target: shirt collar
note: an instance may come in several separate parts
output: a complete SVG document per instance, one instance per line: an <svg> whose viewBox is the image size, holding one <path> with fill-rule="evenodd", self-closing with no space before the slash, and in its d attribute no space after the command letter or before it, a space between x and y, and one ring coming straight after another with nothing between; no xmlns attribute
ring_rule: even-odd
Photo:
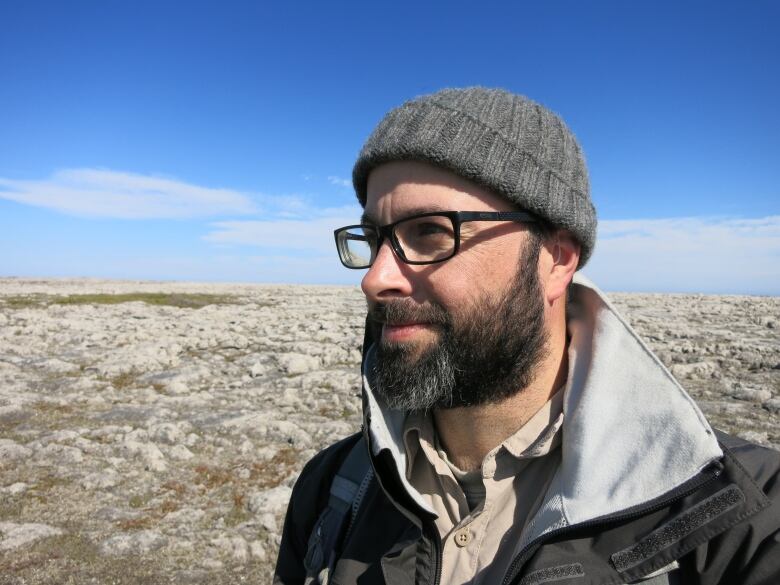
<svg viewBox="0 0 780 585"><path fill-rule="evenodd" d="M517 460L528 459L545 455L560 445L560 432L563 422L563 388L561 388L522 426L513 434L486 455L485 461L503 450ZM403 438L407 456L406 474L409 478L415 460L421 449L437 473L446 474L448 467L446 458L439 456L436 448L435 431L431 413L424 411L413 411L408 413L404 423Z"/></svg>

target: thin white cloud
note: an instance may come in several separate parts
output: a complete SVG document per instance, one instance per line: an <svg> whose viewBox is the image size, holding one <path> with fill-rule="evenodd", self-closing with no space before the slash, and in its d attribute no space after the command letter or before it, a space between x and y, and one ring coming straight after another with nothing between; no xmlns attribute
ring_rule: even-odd
<svg viewBox="0 0 780 585"><path fill-rule="evenodd" d="M352 188L352 180L343 178L336 176L328 176L327 179L331 184L339 186L348 188Z"/></svg>
<svg viewBox="0 0 780 585"><path fill-rule="evenodd" d="M62 170L43 180L13 180L0 177L0 197L20 203L46 208L72 215L87 217L130 219L183 219L254 213L258 211L256 204L248 194L228 189L204 187L172 179L112 170L83 168ZM293 213L300 203L296 198L275 198L269 201L279 208L291 207Z"/></svg>
<svg viewBox="0 0 780 585"><path fill-rule="evenodd" d="M780 294L780 216L769 216L762 218L749 219L714 217L694 217L646 220L606 220L599 223L599 236L594 255L583 271L603 288L610 290L639 291L672 291L759 294Z"/></svg>
<svg viewBox="0 0 780 585"><path fill-rule="evenodd" d="M336 254L332 231L341 226L357 223L361 210L357 205L349 207L317 210L315 216L307 219L238 220L215 222L211 225L216 229L202 238L209 242L222 245L247 246Z"/></svg>

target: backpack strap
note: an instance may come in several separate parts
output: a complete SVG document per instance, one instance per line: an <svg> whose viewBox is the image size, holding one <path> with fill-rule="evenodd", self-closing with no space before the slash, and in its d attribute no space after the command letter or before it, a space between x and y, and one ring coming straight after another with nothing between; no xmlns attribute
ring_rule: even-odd
<svg viewBox="0 0 780 585"><path fill-rule="evenodd" d="M366 491L373 475L373 470L369 460L368 447L362 435L350 451L332 482L327 506L320 515L309 538L304 564L307 574L305 585L316 584L326 585L337 560L341 545L351 529Z"/></svg>

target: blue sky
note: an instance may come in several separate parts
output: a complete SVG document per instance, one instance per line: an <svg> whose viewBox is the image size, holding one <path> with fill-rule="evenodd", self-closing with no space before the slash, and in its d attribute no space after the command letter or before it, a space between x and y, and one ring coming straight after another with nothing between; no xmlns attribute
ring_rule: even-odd
<svg viewBox="0 0 780 585"><path fill-rule="evenodd" d="M358 283L361 273L341 268L332 245L332 227L353 222L359 214L348 179L361 143L384 113L408 98L449 86L486 85L526 94L560 114L577 135L587 156L600 224L598 244L585 273L607 290L780 294L780 34L780 5L775 1L517 2L156 2L4 0L0 10L0 275L269 282Z"/></svg>

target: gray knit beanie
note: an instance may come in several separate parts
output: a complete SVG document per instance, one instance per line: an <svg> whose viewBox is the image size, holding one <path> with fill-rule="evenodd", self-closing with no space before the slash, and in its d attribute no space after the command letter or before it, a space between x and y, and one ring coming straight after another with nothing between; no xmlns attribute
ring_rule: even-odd
<svg viewBox="0 0 780 585"><path fill-rule="evenodd" d="M573 134L559 117L526 97L501 90L474 87L462 89L445 89L433 94L416 98L389 112L379 124L363 146L353 169L353 184L362 207L366 204L368 176L373 169L386 162L405 160L426 161L450 170L505 197L520 207L545 219L554 226L566 229L574 235L581 245L580 269L587 261L595 243L597 219L594 206L591 201L588 176L582 152Z"/></svg>

